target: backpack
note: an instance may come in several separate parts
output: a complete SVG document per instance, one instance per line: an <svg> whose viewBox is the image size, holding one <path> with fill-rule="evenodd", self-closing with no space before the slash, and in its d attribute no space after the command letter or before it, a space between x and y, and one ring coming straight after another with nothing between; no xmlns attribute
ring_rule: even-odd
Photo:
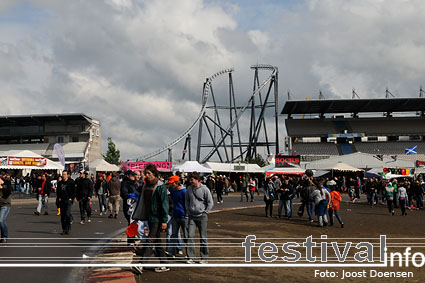
<svg viewBox="0 0 425 283"><path fill-rule="evenodd" d="M315 187L313 186L309 186L305 189L307 190L308 198L307 198L309 202L313 202L314 200L313 195L313 191L314 193Z"/></svg>

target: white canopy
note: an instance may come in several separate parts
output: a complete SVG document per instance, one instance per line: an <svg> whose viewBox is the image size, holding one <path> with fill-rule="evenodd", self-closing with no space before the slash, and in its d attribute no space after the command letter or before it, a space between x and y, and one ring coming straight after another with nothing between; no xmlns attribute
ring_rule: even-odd
<svg viewBox="0 0 425 283"><path fill-rule="evenodd" d="M194 171L201 173L212 173L213 171L209 168L203 166L196 161L187 161L181 165L175 166L175 168L173 168L177 171L184 172L196 172Z"/></svg>
<svg viewBox="0 0 425 283"><path fill-rule="evenodd" d="M95 160L89 164L90 170L92 170L98 172L115 172L120 170L121 169L117 166L109 163L103 159L97 159Z"/></svg>
<svg viewBox="0 0 425 283"><path fill-rule="evenodd" d="M326 168L330 170L345 171L350 171L355 172L364 171L364 170L356 168L344 163L338 163L328 168Z"/></svg>
<svg viewBox="0 0 425 283"><path fill-rule="evenodd" d="M347 164L356 168L361 168L365 169L370 168L394 167L403 168L414 168L416 163L412 160L408 160L402 159L399 155L396 160L390 157L385 156L383 160L378 159L376 155L357 152L355 153L345 155L332 157L327 159L324 159L313 161L305 165L306 170L307 169L328 170L332 166L340 162Z"/></svg>
<svg viewBox="0 0 425 283"><path fill-rule="evenodd" d="M0 169L11 169L9 170L18 169L22 169L27 171L34 170L63 170L64 168L63 166L57 163L46 158L46 164L41 166L35 166L13 165L8 165L7 162L7 157L32 158L44 158L44 157L38 154L28 150L21 150L23 151L15 150L10 150L8 151L2 152L1 157L2 157L6 158L6 162L4 162L0 165Z"/></svg>
<svg viewBox="0 0 425 283"><path fill-rule="evenodd" d="M230 172L239 173L263 173L266 171L265 170L256 164L236 163L226 163L210 162L206 162L205 165L210 168L215 172L227 172L232 173Z"/></svg>

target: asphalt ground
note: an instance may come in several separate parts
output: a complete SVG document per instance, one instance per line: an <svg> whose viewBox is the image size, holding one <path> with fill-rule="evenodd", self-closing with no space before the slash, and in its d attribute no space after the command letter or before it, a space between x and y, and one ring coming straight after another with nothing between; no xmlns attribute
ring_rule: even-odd
<svg viewBox="0 0 425 283"><path fill-rule="evenodd" d="M83 267L79 268L69 267L44 267L48 264L83 264L93 262L93 258L105 247L109 245L111 239L115 238L128 225L121 211L117 219L109 219L105 216L100 216L98 211L98 201L94 199L92 205L93 212L92 222L81 225L80 220L78 203L74 203L72 211L74 222L70 235L61 235L60 216L56 216L55 198L53 194L49 200L49 215L33 215L38 203L33 196L23 195L15 195L12 202L12 207L7 219L9 234L8 244L0 244L0 264L40 264L40 267L0 267L1 282L47 282L51 280L55 282L81 282L87 269ZM262 197L256 196L254 202L240 202L240 194L234 193L228 196L224 196L224 203L220 204L215 203L213 210L222 209L230 209L241 206L257 206L263 204ZM120 243L113 248L118 252L122 247L125 251L125 245Z"/></svg>

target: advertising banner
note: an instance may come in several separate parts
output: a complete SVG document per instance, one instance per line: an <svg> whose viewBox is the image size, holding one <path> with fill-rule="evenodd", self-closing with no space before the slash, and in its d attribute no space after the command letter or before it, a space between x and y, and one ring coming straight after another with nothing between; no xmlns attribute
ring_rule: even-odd
<svg viewBox="0 0 425 283"><path fill-rule="evenodd" d="M171 162L167 162L163 161L165 162L123 162L122 164L123 170L124 172L129 170L136 171L143 171L146 165L150 163L155 165L157 167L158 171L171 171L172 169L172 167Z"/></svg>
<svg viewBox="0 0 425 283"><path fill-rule="evenodd" d="M275 167L299 167L300 165L300 155L280 155L280 154L276 156L275 161Z"/></svg>
<svg viewBox="0 0 425 283"><path fill-rule="evenodd" d="M8 163L6 164L13 166L45 166L47 163L47 159L42 157L41 158L35 157L17 157L9 156L8 159Z"/></svg>

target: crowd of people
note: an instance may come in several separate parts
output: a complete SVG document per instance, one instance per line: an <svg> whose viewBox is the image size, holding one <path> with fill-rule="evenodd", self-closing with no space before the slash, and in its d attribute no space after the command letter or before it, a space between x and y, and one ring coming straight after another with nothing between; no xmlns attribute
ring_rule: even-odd
<svg viewBox="0 0 425 283"><path fill-rule="evenodd" d="M344 223L339 212L343 193L347 194L353 203L360 198L362 194L366 196L368 204L372 207L378 204L387 204L389 215L395 215L394 209L400 207L401 215L405 216L408 209L423 209L424 182L419 179L414 181L407 178L389 181L381 178L360 178L356 176L341 176L325 178L314 178L312 170L307 170L303 176L274 175L263 180L261 176L240 174L230 177L222 175L202 177L199 173L195 172L185 176L178 172L165 180L153 164L148 164L143 171L128 171L121 175L117 173L99 173L95 178L85 171L81 171L79 177L73 180L66 169L57 177L45 173L29 177L29 191L35 195L38 201L34 215L47 215L49 211L48 205L51 192L56 191L56 206L61 219L62 235L70 234L73 222L72 205L77 202L79 206L81 226L92 221L92 198L96 196L99 203L99 215L108 215L108 218L117 218L120 211L120 204L122 200L122 212L127 222L127 244L134 247L133 263L145 263L152 254L158 257L162 266L179 255L185 255L185 260L188 264L195 263L195 232L199 233L200 258L198 263L207 263L209 255L207 232L208 215L213 207L215 194L217 204L223 203L223 195L232 192L240 192L240 201L252 202L262 191L265 204L265 216L290 219L296 215L303 218L305 211L310 222L315 222L314 214L317 218L317 226L334 225L334 215L343 229ZM1 242L6 242L8 237L6 218L10 210L13 190L20 192L16 179L6 173L0 175L0 218ZM156 272L169 271L166 266L154 268ZM142 267L134 267L133 272L139 274L143 272ZM299 199L300 204L294 213L294 199ZM277 200L277 215L272 212ZM26 192L25 177L22 186Z"/></svg>

